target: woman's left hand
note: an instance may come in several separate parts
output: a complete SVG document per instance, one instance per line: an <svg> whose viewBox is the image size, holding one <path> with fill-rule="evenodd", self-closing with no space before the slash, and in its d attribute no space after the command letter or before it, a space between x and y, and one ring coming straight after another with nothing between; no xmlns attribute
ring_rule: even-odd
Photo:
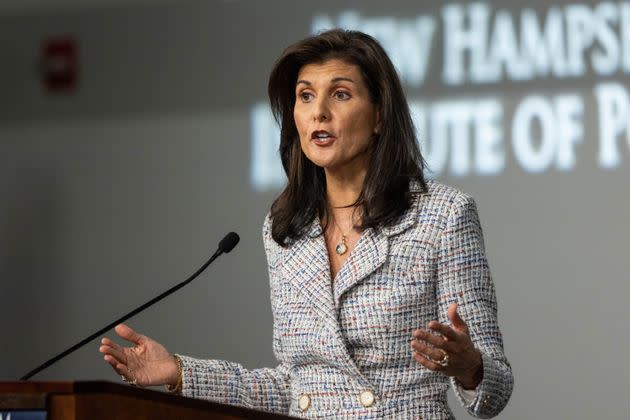
<svg viewBox="0 0 630 420"><path fill-rule="evenodd" d="M467 325L461 318L457 312L457 302L448 306L448 317L451 322L452 326L442 324L437 321L430 321L427 328L441 335L436 334L424 329L414 330L411 345L414 351L414 359L430 370L442 372L449 376L455 377L465 389L475 389L483 377L483 368L481 354L474 346L470 338Z"/></svg>

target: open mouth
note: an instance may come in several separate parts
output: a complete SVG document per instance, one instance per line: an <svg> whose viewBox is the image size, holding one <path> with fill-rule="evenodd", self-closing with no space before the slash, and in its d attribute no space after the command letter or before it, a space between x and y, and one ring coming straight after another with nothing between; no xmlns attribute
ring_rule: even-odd
<svg viewBox="0 0 630 420"><path fill-rule="evenodd" d="M335 139L335 137L330 133L326 131L320 130L312 133L311 138L315 143L320 145L324 145L332 143Z"/></svg>

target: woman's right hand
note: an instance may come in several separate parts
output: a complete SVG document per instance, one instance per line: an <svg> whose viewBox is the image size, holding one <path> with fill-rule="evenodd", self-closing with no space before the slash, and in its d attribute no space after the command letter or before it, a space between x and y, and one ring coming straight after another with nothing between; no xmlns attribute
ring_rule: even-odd
<svg viewBox="0 0 630 420"><path fill-rule="evenodd" d="M104 359L125 381L140 386L166 385L175 386L178 381L178 366L174 357L164 346L148 337L139 334L129 327L123 324L115 326L115 332L123 339L133 344L131 347L123 347L106 337L102 339L99 351L104 354Z"/></svg>

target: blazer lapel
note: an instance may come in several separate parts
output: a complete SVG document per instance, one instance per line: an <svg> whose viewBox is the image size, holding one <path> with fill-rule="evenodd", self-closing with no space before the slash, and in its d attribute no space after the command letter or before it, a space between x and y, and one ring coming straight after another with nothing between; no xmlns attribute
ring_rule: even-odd
<svg viewBox="0 0 630 420"><path fill-rule="evenodd" d="M389 238L399 234L410 228L416 223L418 216L418 209L421 198L421 187L413 181L410 186L413 197L410 207L400 218L397 222L389 226L378 229L369 228L365 230L357 244L337 275L334 282L334 298L335 308L339 307L341 298L344 294L381 267L386 261L389 250Z"/></svg>
<svg viewBox="0 0 630 420"><path fill-rule="evenodd" d="M333 303L331 285L330 270L326 247L319 222L315 220L306 235L294 243L287 254L287 259L283 262L281 270L283 277L288 280L299 294L304 296L304 301L310 303L316 314L333 330L337 330L336 314Z"/></svg>
<svg viewBox="0 0 630 420"><path fill-rule="evenodd" d="M337 310L334 303L330 270L330 265L324 238L319 221L315 221L308 234L295 242L287 253L287 257L280 269L282 277L289 281L299 295L299 299L307 304L321 321L323 325L329 333L329 337L324 337L328 343L327 350L332 351L335 355L330 361L348 372L363 383L367 387L369 383L359 370L348 352L347 345L339 324Z"/></svg>
<svg viewBox="0 0 630 420"><path fill-rule="evenodd" d="M334 291L335 307L338 308L341 297L345 293L383 265L386 259L388 252L388 236L378 233L374 229L370 228L364 231L353 251L337 274L334 283Z"/></svg>

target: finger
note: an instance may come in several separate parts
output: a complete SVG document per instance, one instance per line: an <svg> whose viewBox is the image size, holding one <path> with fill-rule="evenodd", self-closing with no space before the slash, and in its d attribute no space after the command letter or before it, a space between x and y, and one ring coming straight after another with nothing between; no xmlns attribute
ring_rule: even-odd
<svg viewBox="0 0 630 420"><path fill-rule="evenodd" d="M101 344L107 346L111 347L115 349L121 349L121 346L117 344L117 343L106 337L105 337L101 340Z"/></svg>
<svg viewBox="0 0 630 420"><path fill-rule="evenodd" d="M413 356L414 360L415 360L425 367L433 371L443 371L445 368L439 364L431 360L420 353L414 353Z"/></svg>
<svg viewBox="0 0 630 420"><path fill-rule="evenodd" d="M126 381L129 380L133 380L132 376L131 375L131 370L125 365L121 363L119 363L114 368L116 372L120 375L124 376L127 379L123 379Z"/></svg>
<svg viewBox="0 0 630 420"><path fill-rule="evenodd" d="M115 327L116 333L125 340L135 344L141 344L143 336L135 331L131 328L124 324L120 324Z"/></svg>
<svg viewBox="0 0 630 420"><path fill-rule="evenodd" d="M458 336L456 332L450 327L444 324L442 324L437 321L432 321L428 323L428 328L443 335L447 340L457 340Z"/></svg>
<svg viewBox="0 0 630 420"><path fill-rule="evenodd" d="M457 303L452 303L448 308L448 317L451 322L453 327L458 330L468 333L467 325L463 319L459 316L457 311L458 305Z"/></svg>
<svg viewBox="0 0 630 420"><path fill-rule="evenodd" d="M105 355L109 355L116 358L117 359L126 363L128 362L128 360L126 355L122 349L118 349L105 345L101 345L99 348L99 352L103 353Z"/></svg>
<svg viewBox="0 0 630 420"><path fill-rule="evenodd" d="M419 341L413 341L411 344L412 348L418 353L426 357L427 356L434 361L441 361L445 356L445 351L428 345L423 342Z"/></svg>
<svg viewBox="0 0 630 420"><path fill-rule="evenodd" d="M122 374L123 369L121 367L125 366L121 361L110 355L105 355L104 358L105 362L107 362L118 374Z"/></svg>
<svg viewBox="0 0 630 420"><path fill-rule="evenodd" d="M132 370L125 364L120 361L109 355L104 356L104 358L107 363L111 365L115 372L120 375L125 377L128 380L133 380L132 374Z"/></svg>
<svg viewBox="0 0 630 420"><path fill-rule="evenodd" d="M452 350L452 343L451 343L444 339L444 337L429 333L428 331L422 329L418 329L413 332L414 339L425 341L438 348L448 350Z"/></svg>
<svg viewBox="0 0 630 420"><path fill-rule="evenodd" d="M132 369L128 365L120 364L116 366L116 370L122 377L123 381L133 386L141 386L138 381L138 377L134 373Z"/></svg>

